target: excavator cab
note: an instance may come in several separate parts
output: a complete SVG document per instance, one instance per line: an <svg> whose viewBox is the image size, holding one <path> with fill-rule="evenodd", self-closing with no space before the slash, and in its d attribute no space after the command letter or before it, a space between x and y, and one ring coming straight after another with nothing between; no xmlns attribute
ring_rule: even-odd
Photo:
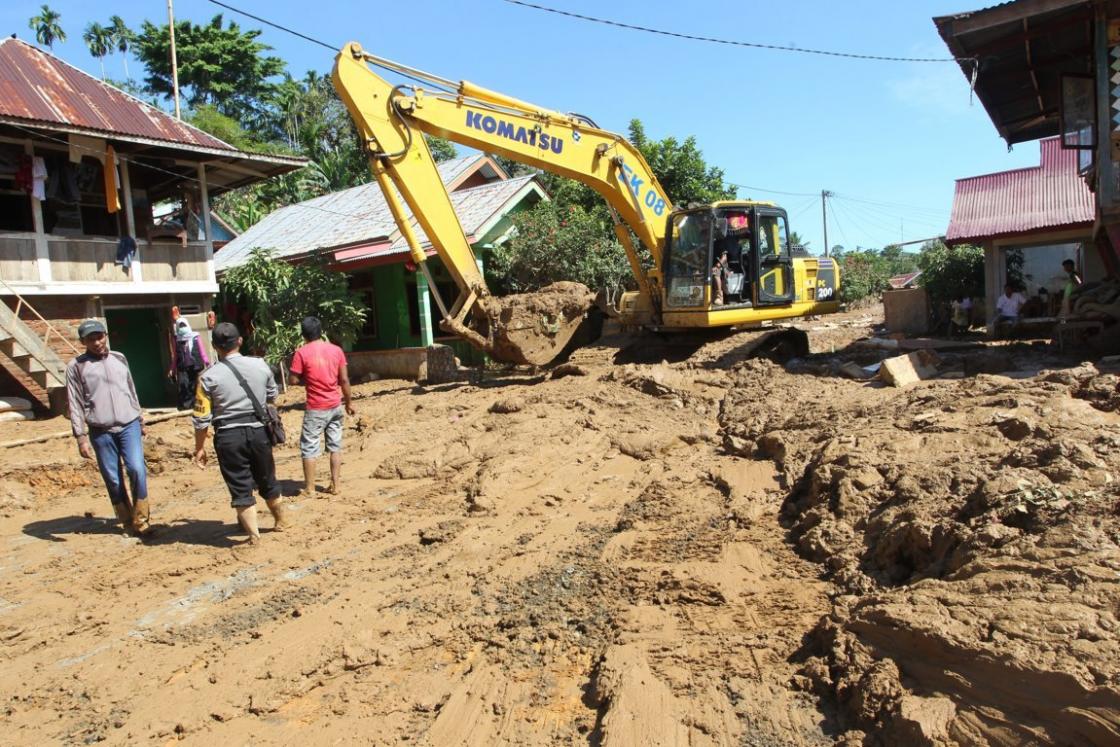
<svg viewBox="0 0 1120 747"><path fill-rule="evenodd" d="M786 213L778 207L760 204L720 205L676 211L669 217L665 254L666 308L670 310L705 310L738 309L791 304L794 299L793 268ZM713 267L725 251L727 256L725 273L724 304L716 305L709 290L713 284Z"/></svg>

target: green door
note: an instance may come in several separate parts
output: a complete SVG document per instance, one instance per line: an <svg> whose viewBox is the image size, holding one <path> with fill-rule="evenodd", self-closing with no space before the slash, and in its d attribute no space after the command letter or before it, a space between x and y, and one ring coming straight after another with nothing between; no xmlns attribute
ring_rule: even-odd
<svg viewBox="0 0 1120 747"><path fill-rule="evenodd" d="M174 403L167 385L165 365L162 352L165 344L159 323L159 311L154 308L137 308L133 309L111 309L105 311L111 349L121 353L127 358L141 405L147 408L168 406Z"/></svg>

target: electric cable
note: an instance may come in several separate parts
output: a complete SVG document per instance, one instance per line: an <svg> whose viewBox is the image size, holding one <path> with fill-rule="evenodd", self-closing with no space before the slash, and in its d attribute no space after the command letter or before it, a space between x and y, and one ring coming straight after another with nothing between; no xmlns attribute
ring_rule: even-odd
<svg viewBox="0 0 1120 747"><path fill-rule="evenodd" d="M729 183L729 186L738 190L743 190L790 196L820 198L820 193L808 193L785 191L770 189L734 183Z"/></svg>
<svg viewBox="0 0 1120 747"><path fill-rule="evenodd" d="M847 238L846 233L842 226L835 209L831 202L826 201L827 209L832 217L835 226L837 230L844 242L845 245L850 243Z"/></svg>
<svg viewBox="0 0 1120 747"><path fill-rule="evenodd" d="M520 0L501 0L506 3L585 21L641 32L689 40L735 46L836 57L880 61L905 62L938 63L950 62L971 64L975 69L979 61L973 57L942 57L932 58L891 56L842 52L784 45L778 45L725 39L680 33L658 29L571 12Z"/></svg>
<svg viewBox="0 0 1120 747"><path fill-rule="evenodd" d="M865 198L860 198L844 194L837 194L837 196L850 200L876 206L901 208L940 215L951 212L925 206L920 206L902 203L869 200Z"/></svg>

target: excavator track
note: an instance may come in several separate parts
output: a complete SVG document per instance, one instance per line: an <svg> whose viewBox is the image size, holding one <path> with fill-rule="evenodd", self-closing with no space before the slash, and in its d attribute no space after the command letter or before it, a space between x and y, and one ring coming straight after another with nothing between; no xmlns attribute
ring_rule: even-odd
<svg viewBox="0 0 1120 747"><path fill-rule="evenodd" d="M783 362L809 354L808 336L804 331L792 326L774 327L743 330L727 329L661 333L645 330L607 329L602 337L594 342L571 351L565 361L586 368L606 367L628 363L687 363L691 365L715 368L730 368L747 359L764 357Z"/></svg>

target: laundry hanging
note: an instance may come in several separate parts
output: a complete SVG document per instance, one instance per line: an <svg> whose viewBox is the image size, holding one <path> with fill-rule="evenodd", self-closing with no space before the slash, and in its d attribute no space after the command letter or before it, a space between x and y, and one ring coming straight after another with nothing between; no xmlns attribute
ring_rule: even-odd
<svg viewBox="0 0 1120 747"><path fill-rule="evenodd" d="M118 212L121 208L119 195L116 164L116 158L114 149L112 145L107 145L105 155L105 159L103 165L104 183L107 212L111 214Z"/></svg>

